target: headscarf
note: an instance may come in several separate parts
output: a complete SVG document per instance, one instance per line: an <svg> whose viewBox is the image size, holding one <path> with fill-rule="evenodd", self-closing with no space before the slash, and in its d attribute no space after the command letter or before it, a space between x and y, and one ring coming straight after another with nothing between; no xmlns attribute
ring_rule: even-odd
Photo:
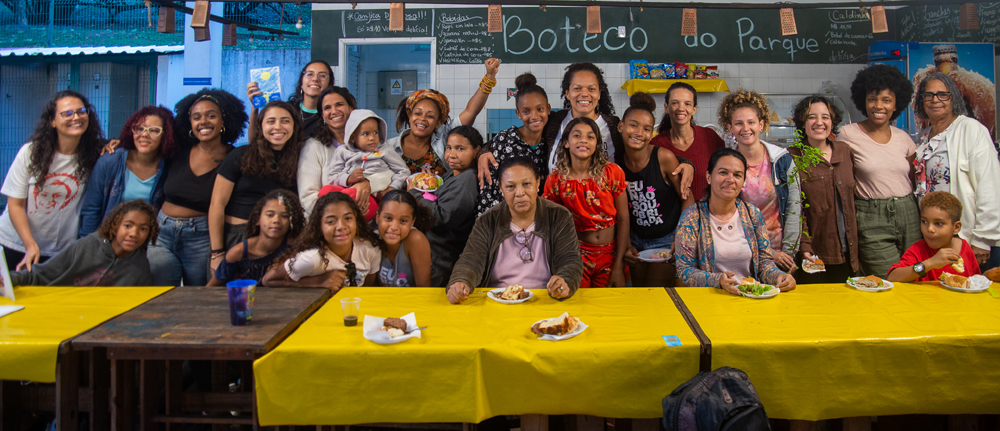
<svg viewBox="0 0 1000 431"><path fill-rule="evenodd" d="M441 113L442 122L449 117L449 112L450 112L448 99L444 94L432 89L421 89L413 93L407 98L405 107L406 109L407 115L411 114L414 106L419 102L425 99L430 99L436 102L442 112Z"/></svg>

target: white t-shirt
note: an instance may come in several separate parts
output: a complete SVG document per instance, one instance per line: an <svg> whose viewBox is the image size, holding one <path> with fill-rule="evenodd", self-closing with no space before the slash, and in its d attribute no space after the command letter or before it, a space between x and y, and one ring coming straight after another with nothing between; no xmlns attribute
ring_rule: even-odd
<svg viewBox="0 0 1000 431"><path fill-rule="evenodd" d="M29 166L33 144L29 143L21 147L9 169L0 192L9 198L26 199L26 210L31 233L40 250L41 255L49 257L56 255L74 242L77 238L79 222L79 210L86 182L76 177L77 159L75 155L66 155L56 152L42 186L36 189L36 178L29 174ZM0 242L3 246L24 253L25 248L10 219L9 205L0 218Z"/></svg>
<svg viewBox="0 0 1000 431"><path fill-rule="evenodd" d="M610 161L614 162L615 158L615 150L610 129L606 121L599 115L596 121L601 133L602 143ZM555 172L558 152L558 146L562 139L563 132L570 121L573 119L571 114L567 114L560 126L555 142L550 152L549 165L549 172Z"/></svg>
<svg viewBox="0 0 1000 431"><path fill-rule="evenodd" d="M298 281L304 277L320 275L330 271L346 269L346 262L328 249L323 249L329 263L325 267L319 249L310 249L299 253L294 258L294 264L292 264L293 259L286 260L283 265L290 278L294 281ZM380 270L381 258L381 250L365 240L354 238L353 243L353 249L351 259L355 265L357 274L355 280L357 286L362 286L366 277L369 273L376 273Z"/></svg>

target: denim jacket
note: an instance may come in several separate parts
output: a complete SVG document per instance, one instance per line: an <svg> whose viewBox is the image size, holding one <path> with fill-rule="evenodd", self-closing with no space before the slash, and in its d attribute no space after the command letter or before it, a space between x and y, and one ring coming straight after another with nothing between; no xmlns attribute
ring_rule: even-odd
<svg viewBox="0 0 1000 431"><path fill-rule="evenodd" d="M81 205L78 238L82 238L98 230L105 216L120 203L126 182L126 176L128 169L126 165L128 150L120 149L114 153L106 155L99 158L88 180L87 187ZM166 175L165 161L161 159L157 172L158 178L153 189L151 203L158 210L165 200L163 189Z"/></svg>

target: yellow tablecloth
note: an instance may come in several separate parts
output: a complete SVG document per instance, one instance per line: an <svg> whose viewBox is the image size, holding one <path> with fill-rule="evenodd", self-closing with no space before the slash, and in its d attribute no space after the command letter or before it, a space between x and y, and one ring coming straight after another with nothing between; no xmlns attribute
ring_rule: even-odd
<svg viewBox="0 0 1000 431"><path fill-rule="evenodd" d="M544 290L535 290L535 299L520 305L503 305L485 297L486 289L478 289L464 305L450 305L442 288L348 288L341 291L285 341L254 364L259 418L261 425L308 424L352 424L378 422L478 422L497 415L524 414L587 414L610 417L654 418L662 416L661 399L673 389L697 373L699 344L663 289L584 289L563 303L550 298ZM361 315L395 318L414 311L418 325L427 327L420 338L393 345L379 345L362 338L362 326L344 327L339 298L361 296ZM590 327L576 338L555 342L538 340L529 327L537 321L569 311ZM663 335L677 335L683 345L668 348Z"/></svg>
<svg viewBox="0 0 1000 431"><path fill-rule="evenodd" d="M15 287L16 302L0 296L0 305L18 305L26 308L0 318L0 380L27 380L39 382L55 382L57 356L60 343L92 328L171 289L170 287Z"/></svg>
<svg viewBox="0 0 1000 431"><path fill-rule="evenodd" d="M915 414L1000 414L1000 301L985 293L973 294L949 291L938 285L897 284L893 290L877 293L859 291L844 285L806 285L768 300L744 299L713 288L677 288L678 292L712 342L712 367L731 366L744 370L750 377L770 418L817 420L857 416Z"/></svg>
<svg viewBox="0 0 1000 431"><path fill-rule="evenodd" d="M655 94L662 93L666 93L670 86L677 82L684 82L690 84L698 92L731 92L724 79L629 79L621 86L630 96L637 92L643 92Z"/></svg>

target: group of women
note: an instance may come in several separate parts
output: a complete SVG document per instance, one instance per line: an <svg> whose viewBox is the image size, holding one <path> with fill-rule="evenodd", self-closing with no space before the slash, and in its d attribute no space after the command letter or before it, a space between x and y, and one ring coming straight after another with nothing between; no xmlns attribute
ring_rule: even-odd
<svg viewBox="0 0 1000 431"><path fill-rule="evenodd" d="M982 264L1000 259L1000 196L994 186L1000 178L996 149L984 127L966 114L959 92L947 74L928 75L917 91L919 115L932 125L921 133L919 146L892 123L910 101L914 90L903 74L885 65L860 70L852 86L852 101L868 118L839 128L843 113L828 99L814 95L801 100L792 113L801 140L789 150L763 141L771 109L764 95L742 89L723 98L718 114L719 123L737 142L729 149L715 131L694 124L698 95L692 86L678 82L667 91L658 125L652 96L636 93L621 118L617 118L602 71L590 62L568 65L560 89L564 109L552 111L546 91L529 72L516 78L516 114L523 124L500 132L487 143L472 126L495 85L499 62L490 58L478 90L454 119L447 96L431 89L414 92L400 104L395 124L401 136L385 141L413 173L434 173L443 179L434 192L419 191L413 182L375 194L362 171L345 187L330 188L338 174L333 155L358 139L358 124L375 114L358 108L356 99L344 88L334 86L331 66L320 60L304 66L295 94L288 102L273 101L247 115L243 101L220 89L203 89L180 100L173 111L151 105L132 114L121 131L120 144L107 146L95 112L85 97L72 91L60 92L48 103L31 138L18 154L2 186L9 205L0 220L0 242L9 268L27 270L68 248L76 239L100 234L117 251L137 241L101 224L123 204L141 200L159 211L134 253L145 253L154 285L217 285L234 278L254 278L269 286L443 286L451 302L461 303L476 285L546 287L554 298L568 298L578 287L673 285L675 276L684 285L715 286L734 292L741 278L750 277L790 290L799 282L839 281L854 274L885 275L907 247L920 238L918 196L931 191L948 190L963 202L963 231ZM639 260L642 250L673 249L675 264ZM796 270L803 260L819 259L826 263L826 273L806 274ZM250 120L249 145L233 147ZM260 94L255 83L249 83L247 98ZM127 212L115 216L120 226L130 219Z"/></svg>

